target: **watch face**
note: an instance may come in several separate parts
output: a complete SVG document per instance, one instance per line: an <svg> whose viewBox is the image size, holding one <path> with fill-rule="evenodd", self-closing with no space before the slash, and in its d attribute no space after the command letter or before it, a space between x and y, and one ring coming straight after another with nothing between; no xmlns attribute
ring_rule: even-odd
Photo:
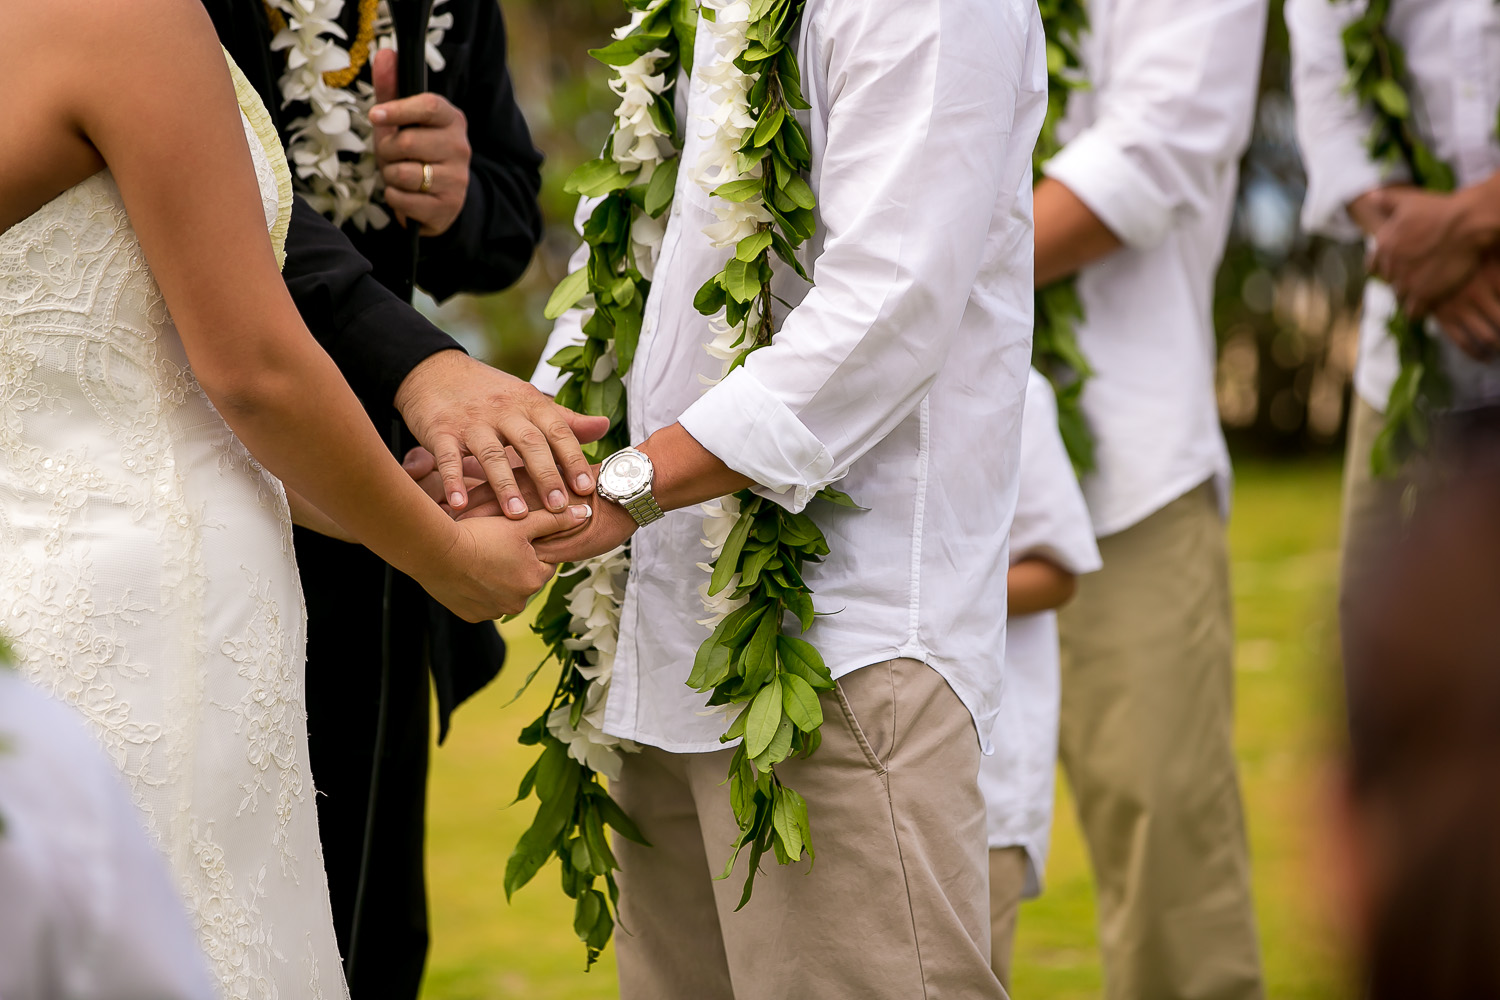
<svg viewBox="0 0 1500 1000"><path fill-rule="evenodd" d="M600 487L615 497L628 498L648 488L651 474L648 462L639 454L632 452L621 452L610 458L601 470Z"/></svg>

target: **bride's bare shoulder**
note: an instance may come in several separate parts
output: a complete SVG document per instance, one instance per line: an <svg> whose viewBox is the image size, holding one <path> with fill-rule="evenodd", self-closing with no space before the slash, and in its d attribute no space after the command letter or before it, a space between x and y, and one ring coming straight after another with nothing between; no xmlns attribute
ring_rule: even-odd
<svg viewBox="0 0 1500 1000"><path fill-rule="evenodd" d="M10 62L14 68L27 63L32 71L51 64L60 75L108 69L130 64L141 65L159 58L163 51L200 49L207 42L216 42L213 25L199 0L45 0L0 0L0 62Z"/></svg>

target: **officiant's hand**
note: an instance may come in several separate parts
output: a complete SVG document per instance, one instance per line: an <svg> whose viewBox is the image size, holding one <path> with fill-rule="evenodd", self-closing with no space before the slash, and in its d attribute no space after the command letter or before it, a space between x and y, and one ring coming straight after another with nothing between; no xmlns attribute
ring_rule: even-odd
<svg viewBox="0 0 1500 1000"><path fill-rule="evenodd" d="M570 495L586 496L594 490L593 468L583 455L579 444L596 440L608 431L608 418L583 416L558 405L528 383L455 350L447 350L426 359L406 377L395 396L395 406L418 441L434 455L442 484L442 495L456 511L465 511L471 506L464 476L464 455L476 457L504 513L514 519L525 518L531 506L521 492L507 449L510 445L538 490L539 505L555 513L567 508Z"/></svg>
<svg viewBox="0 0 1500 1000"><path fill-rule="evenodd" d="M410 219L421 225L422 236L435 236L447 231L462 212L468 191L471 153L465 114L446 99L431 92L397 100L396 52L387 49L375 53L372 71L377 103L369 115L374 128L374 153L386 186L385 199L404 227Z"/></svg>

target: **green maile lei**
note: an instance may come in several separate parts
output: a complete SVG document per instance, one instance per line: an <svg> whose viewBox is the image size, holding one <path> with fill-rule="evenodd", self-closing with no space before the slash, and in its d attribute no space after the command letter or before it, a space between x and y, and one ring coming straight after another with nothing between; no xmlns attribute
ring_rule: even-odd
<svg viewBox="0 0 1500 1000"><path fill-rule="evenodd" d="M806 0L662 0L624 0L633 18L611 44L590 53L617 72L613 88L623 101L606 151L571 174L566 190L596 201L583 230L588 262L561 282L547 305L549 319L581 308L583 343L565 348L549 360L567 376L556 400L583 413L608 415L612 429L589 453L596 460L628 444L624 376L635 358L655 255L681 167L682 128L673 111L676 89L690 72L698 17L711 21L718 46L731 45L749 125L737 133L711 192L721 219L735 218L744 231L727 250L726 265L695 295L694 308L711 318L726 374L773 338L772 254L809 281L797 252L815 232L814 195L803 174L812 166L808 138L793 112L807 109L792 40ZM823 718L819 695L835 684L817 649L794 633L809 630L817 615L802 570L830 552L815 520L744 490L707 513L732 522L712 564L705 599L714 629L696 655L687 683L733 717L721 740L741 740L730 762L728 786L739 833L721 877L728 877L741 851L750 851L740 907L749 901L760 862L768 852L784 865L814 856L806 801L778 778L776 764L817 750ZM576 900L575 927L591 965L610 938L618 911L617 865L603 828L644 844L640 832L607 793L599 772L623 746L596 757L600 744L578 737L599 705L604 663L612 662L627 550L601 556L615 567L613 592L599 560L564 568L533 626L562 668L548 707L521 735L521 743L541 746L542 756L522 780L518 801L535 792L542 804L508 862L505 884L508 897L556 856L565 893ZM825 501L853 508L850 498L830 488L818 494ZM646 93L650 114L630 113Z"/></svg>
<svg viewBox="0 0 1500 1000"><path fill-rule="evenodd" d="M1450 193L1458 186L1454 169L1438 157L1419 130L1414 117L1405 52L1386 30L1392 0L1371 0L1362 14L1345 27L1342 39L1348 74L1346 88L1374 118L1366 146L1375 162L1406 172L1414 185L1431 192ZM1428 445L1431 419L1451 402L1451 388L1443 368L1439 339L1425 317L1411 317L1398 304L1388 322L1388 330L1397 345L1401 368L1388 398L1384 425L1371 454L1371 471L1380 478L1397 474L1408 457Z"/></svg>
<svg viewBox="0 0 1500 1000"><path fill-rule="evenodd" d="M1086 383L1094 374L1077 341L1077 330L1085 315L1075 274L1037 289L1034 296L1035 318L1032 363L1052 384L1057 400L1059 430L1076 473L1082 475L1095 469L1095 445L1082 408L1082 396ZM1040 12L1047 44L1048 109L1033 156L1033 176L1039 183L1045 163L1061 149L1056 130L1065 117L1072 92L1085 86L1078 46L1090 23L1083 0L1040 0Z"/></svg>

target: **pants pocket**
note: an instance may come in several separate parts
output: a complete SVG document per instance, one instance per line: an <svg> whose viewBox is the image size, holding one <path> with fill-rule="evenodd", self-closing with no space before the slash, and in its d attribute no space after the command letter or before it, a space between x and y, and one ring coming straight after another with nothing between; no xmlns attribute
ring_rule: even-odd
<svg viewBox="0 0 1500 1000"><path fill-rule="evenodd" d="M839 679L833 693L846 724L872 770L882 775L887 772L896 732L894 661L887 661L862 668Z"/></svg>

